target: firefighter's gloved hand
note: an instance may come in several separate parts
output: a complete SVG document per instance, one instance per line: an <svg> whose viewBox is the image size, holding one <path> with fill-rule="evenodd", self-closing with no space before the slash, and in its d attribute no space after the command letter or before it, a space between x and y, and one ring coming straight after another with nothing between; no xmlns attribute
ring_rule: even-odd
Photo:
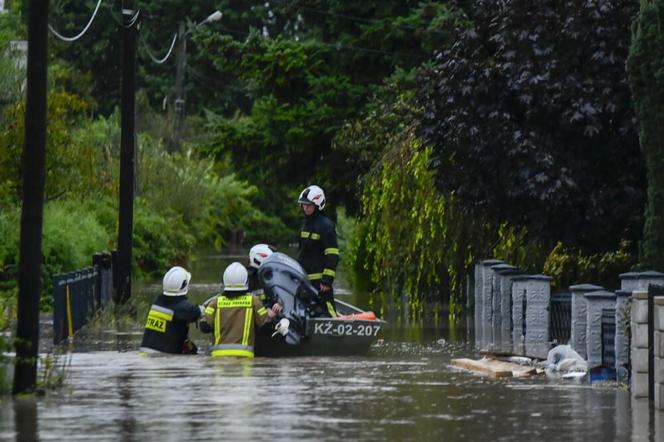
<svg viewBox="0 0 664 442"><path fill-rule="evenodd" d="M283 318L276 324L275 328L275 332L272 335L273 338L276 334L282 334L280 335L284 336L288 333L289 329L290 322L287 318Z"/></svg>
<svg viewBox="0 0 664 442"><path fill-rule="evenodd" d="M331 290L331 286L321 282L319 291L323 293L328 292Z"/></svg>

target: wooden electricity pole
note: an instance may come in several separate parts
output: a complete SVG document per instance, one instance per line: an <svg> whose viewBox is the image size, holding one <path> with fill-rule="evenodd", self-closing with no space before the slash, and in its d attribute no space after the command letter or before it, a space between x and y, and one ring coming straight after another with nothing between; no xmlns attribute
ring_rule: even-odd
<svg viewBox="0 0 664 442"><path fill-rule="evenodd" d="M28 7L28 37L27 82L25 125L25 138L22 157L22 172L23 176L19 266L18 285L18 310L16 338L16 358L13 394L33 392L36 388L37 362L39 343L39 302L41 286L41 258L45 169L47 111L47 43L48 21L48 0L30 0Z"/></svg>
<svg viewBox="0 0 664 442"><path fill-rule="evenodd" d="M118 246L116 268L116 303L123 304L127 302L131 296L131 273L133 230L133 207L135 188L136 152L135 107L136 72L136 51L137 31L139 20L137 16L138 12L133 10L130 6L132 2L125 0L123 4L122 51L123 51L122 70L121 127L121 146L119 200L119 217Z"/></svg>

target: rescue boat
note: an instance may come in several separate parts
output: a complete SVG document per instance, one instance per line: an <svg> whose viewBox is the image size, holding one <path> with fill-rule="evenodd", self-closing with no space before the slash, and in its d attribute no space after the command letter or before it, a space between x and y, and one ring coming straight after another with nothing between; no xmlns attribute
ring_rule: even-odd
<svg viewBox="0 0 664 442"><path fill-rule="evenodd" d="M365 355L377 340L386 321L376 318L375 313L365 311L343 301L334 300L338 318L321 317L321 310L317 291L308 279L304 271L297 261L282 253L274 253L260 267L258 273L267 298L281 303L283 307L277 329L265 327L257 333L255 345L255 355L271 357L298 356L326 356Z"/></svg>

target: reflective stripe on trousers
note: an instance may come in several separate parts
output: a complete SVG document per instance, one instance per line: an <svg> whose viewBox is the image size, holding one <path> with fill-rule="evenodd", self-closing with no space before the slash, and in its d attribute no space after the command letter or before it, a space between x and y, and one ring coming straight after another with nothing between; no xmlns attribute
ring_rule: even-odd
<svg viewBox="0 0 664 442"><path fill-rule="evenodd" d="M226 356L234 356L254 358L254 351L252 346L237 344L222 344L211 347L211 356L215 357Z"/></svg>

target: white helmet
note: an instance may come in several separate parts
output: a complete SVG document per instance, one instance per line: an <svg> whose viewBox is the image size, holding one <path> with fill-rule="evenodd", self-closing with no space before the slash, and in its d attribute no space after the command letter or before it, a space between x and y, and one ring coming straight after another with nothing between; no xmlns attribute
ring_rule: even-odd
<svg viewBox="0 0 664 442"><path fill-rule="evenodd" d="M248 278L248 273L245 267L240 262L232 262L225 270L223 276L224 291L244 291L248 290L247 280Z"/></svg>
<svg viewBox="0 0 664 442"><path fill-rule="evenodd" d="M302 191L298 199L298 203L311 204L315 204L319 210L323 210L326 202L325 195L323 191L319 186L315 185L310 185Z"/></svg>
<svg viewBox="0 0 664 442"><path fill-rule="evenodd" d="M255 244L250 250L249 254L249 258L250 266L255 268L259 268L262 263L271 255L275 252L271 247L266 244Z"/></svg>
<svg viewBox="0 0 664 442"><path fill-rule="evenodd" d="M179 296L186 295L188 291L191 274L183 268L178 266L174 266L165 275L163 279L163 294L167 296Z"/></svg>

